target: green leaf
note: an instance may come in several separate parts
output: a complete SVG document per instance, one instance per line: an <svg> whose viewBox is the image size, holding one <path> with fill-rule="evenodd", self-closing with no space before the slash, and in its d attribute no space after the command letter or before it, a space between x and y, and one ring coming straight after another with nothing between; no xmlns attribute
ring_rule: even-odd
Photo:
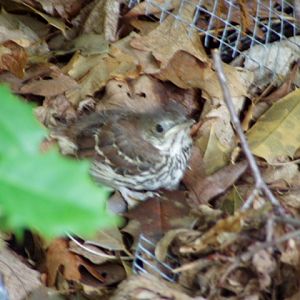
<svg viewBox="0 0 300 300"><path fill-rule="evenodd" d="M9 93L8 88L0 87L0 138L1 142L0 151L0 202L1 224L2 228L18 231L27 228L36 230L47 237L61 235L68 231L84 235L89 234L100 228L105 228L116 224L119 220L106 210L106 201L108 194L108 188L95 185L89 175L89 162L72 160L61 156L58 152L54 151L43 154L39 152L39 145L45 133L33 116L32 108Z"/></svg>
<svg viewBox="0 0 300 300"><path fill-rule="evenodd" d="M39 151L39 146L42 140L45 136L46 132L40 125L33 115L33 111L32 106L20 100L9 92L8 87L0 86L0 152L0 156L4 154L7 155L14 155L21 152L32 154L37 154Z"/></svg>
<svg viewBox="0 0 300 300"><path fill-rule="evenodd" d="M297 149L300 147L300 125L299 121L300 117L300 89L296 90L274 104L256 123L248 132L248 139L252 152L256 155L265 158L270 163L280 156L288 156L292 157Z"/></svg>
<svg viewBox="0 0 300 300"><path fill-rule="evenodd" d="M77 162L65 159L56 153L49 153L46 155L41 155L33 157L11 157L1 162L0 167L0 203L2 207L2 211L8 216L7 223L9 227L17 230L28 226L37 230L47 236L61 235L66 231L71 231L80 234L89 234L94 230L101 227L107 227L114 224L116 220L109 214L105 212L105 200L108 195L108 190L94 185L88 175L88 164L85 162Z"/></svg>

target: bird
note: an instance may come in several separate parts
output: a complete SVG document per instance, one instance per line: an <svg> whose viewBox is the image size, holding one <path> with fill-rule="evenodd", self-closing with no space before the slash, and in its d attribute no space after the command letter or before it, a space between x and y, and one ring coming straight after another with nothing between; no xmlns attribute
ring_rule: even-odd
<svg viewBox="0 0 300 300"><path fill-rule="evenodd" d="M155 194L157 190L162 189L173 190L177 188L188 165L192 147L192 139L190 135L190 129L195 120L188 119L182 106L177 103L170 102L171 104L142 113L135 112L124 109L110 109L99 112L95 112L77 119L69 124L60 125L53 131L51 136L56 139L63 154L73 155L81 159L86 158L91 160L90 174L96 182L100 183L119 191L125 200L144 200Z"/></svg>

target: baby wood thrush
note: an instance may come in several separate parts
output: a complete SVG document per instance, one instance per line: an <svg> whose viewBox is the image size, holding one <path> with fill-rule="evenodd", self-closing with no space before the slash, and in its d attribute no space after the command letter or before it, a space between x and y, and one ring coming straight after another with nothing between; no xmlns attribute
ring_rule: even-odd
<svg viewBox="0 0 300 300"><path fill-rule="evenodd" d="M110 110L86 116L70 124L57 129L53 135L58 141L63 153L75 155L80 158L92 159L91 174L95 180L120 191L125 199L129 197L141 200L146 199L150 191L154 191L160 188L173 189L177 187L185 171L191 152L192 142L189 132L193 121L187 119L181 106L173 104L166 108L144 113L138 113L116 110Z"/></svg>

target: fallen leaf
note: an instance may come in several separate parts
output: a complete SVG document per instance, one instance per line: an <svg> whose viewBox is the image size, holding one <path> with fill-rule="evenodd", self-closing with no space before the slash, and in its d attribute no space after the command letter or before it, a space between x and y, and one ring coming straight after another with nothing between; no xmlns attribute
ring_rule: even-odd
<svg viewBox="0 0 300 300"><path fill-rule="evenodd" d="M209 61L202 45L199 40L197 30L188 29L184 22L179 22L170 14L158 27L145 36L135 38L131 41L131 45L135 48L141 50L151 52L155 59L161 63L161 69L165 68L176 53L180 51L184 51L194 56L203 63ZM194 4L186 2L182 4L178 13L181 19L188 23L192 22L194 14Z"/></svg>
<svg viewBox="0 0 300 300"><path fill-rule="evenodd" d="M248 166L248 163L244 161L236 164L227 166L218 171L212 175L208 176L203 179L196 182L194 186L187 187L194 193L191 193L189 201L191 206L196 206L200 204L205 204L215 197L225 192L228 188L232 186L237 179L245 172Z"/></svg>
<svg viewBox="0 0 300 300"><path fill-rule="evenodd" d="M299 88L282 99L278 101L262 116L248 132L247 135L250 147L253 153L258 156L262 157L270 163L276 161L280 156L287 157L292 157L300 145L300 136L298 128L298 122L300 111L299 97L300 95L300 90Z"/></svg>
<svg viewBox="0 0 300 300"><path fill-rule="evenodd" d="M177 229L171 230L164 234L164 236L160 239L156 245L155 250L155 256L159 261L164 262L166 257L167 257L169 249L169 247L172 242L176 237L178 235L187 231L189 230L187 229L179 228L181 229Z"/></svg>
<svg viewBox="0 0 300 300"><path fill-rule="evenodd" d="M80 266L83 262L81 258L77 255L69 251L67 241L60 239L55 239L50 245L47 251L46 256L47 281L47 286L55 286L58 272L62 272L63 275L66 280L71 280L76 282L80 282L81 276L79 269Z"/></svg>
<svg viewBox="0 0 300 300"><path fill-rule="evenodd" d="M42 286L42 282L40 280L40 273L34 270L24 263L24 259L16 255L12 250L5 247L6 246L1 245L0 256L0 263L1 273L3 277L5 283L5 287L9 295L9 299L14 300L21 300L27 297L28 293ZM1 285L1 298L5 299L4 293Z"/></svg>
<svg viewBox="0 0 300 300"><path fill-rule="evenodd" d="M12 41L14 42L28 51L28 55L30 56L38 53L38 55L46 54L49 50L47 44L43 41L40 38L30 27L21 22L17 15L7 13L3 8L0 14L0 30L1 34L0 39L0 43L7 41Z"/></svg>
<svg viewBox="0 0 300 300"><path fill-rule="evenodd" d="M23 84L19 91L22 94L28 94L39 95L48 97L60 95L69 90L78 88L77 82L70 77L62 73L57 67L53 65L49 65L48 73L40 74L39 78L34 78ZM41 78L44 75L45 79Z"/></svg>
<svg viewBox="0 0 300 300"><path fill-rule="evenodd" d="M92 56L85 57L79 54L76 54L65 68L65 71L74 79L79 83L80 87L74 89L70 89L66 94L67 98L74 104L78 104L80 100L84 99L87 96L93 96L94 93L102 88L111 79L116 79L120 80L128 78L136 78L140 72L140 68L136 65L134 57L123 52L118 48L117 43L112 46L109 54L92 55Z"/></svg>
<svg viewBox="0 0 300 300"><path fill-rule="evenodd" d="M24 49L24 48L20 46L16 43L12 41L5 41L7 42L3 42L0 46L0 71L2 70L6 70L10 72L16 76L20 78L24 76L25 65L26 66L28 58L27 54Z"/></svg>
<svg viewBox="0 0 300 300"><path fill-rule="evenodd" d="M143 202L125 214L126 217L139 221L141 225L141 230L146 236L158 235L172 229L190 226L192 219L189 215L189 208L185 201L185 192L175 191L166 191L159 197L152 198Z"/></svg>
<svg viewBox="0 0 300 300"><path fill-rule="evenodd" d="M251 215L251 212L238 212L233 215L228 217L224 219L219 220L213 227L189 244L181 247L179 249L181 253L198 253L202 252L206 250L216 249L220 249L225 247L233 243L237 238L237 234L241 232L246 218Z"/></svg>
<svg viewBox="0 0 300 300"><path fill-rule="evenodd" d="M254 78L253 86L255 86L254 93L258 89L262 90L271 83L276 86L282 84L282 79L284 79L290 71L292 64L300 58L300 49L299 51L300 36L292 37L285 40L278 41L264 45L255 45L248 50L243 52L245 59L243 65L245 69L253 72ZM297 85L299 86L300 75L297 75Z"/></svg>
<svg viewBox="0 0 300 300"><path fill-rule="evenodd" d="M85 244L87 245L91 245L95 246L109 250L113 250L126 251L123 240L123 237L119 229L115 226L108 229L97 231L96 235L93 238L93 240L85 240Z"/></svg>

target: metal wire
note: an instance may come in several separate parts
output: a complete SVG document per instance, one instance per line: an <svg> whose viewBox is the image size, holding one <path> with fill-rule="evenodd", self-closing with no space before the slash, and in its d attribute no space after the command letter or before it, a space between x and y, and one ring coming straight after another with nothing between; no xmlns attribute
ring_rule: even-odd
<svg viewBox="0 0 300 300"><path fill-rule="evenodd" d="M247 14L247 17L252 24L251 28L242 28L243 26L237 23L237 15L241 15L241 11L239 6L235 0L215 0L210 8L205 7L205 1L199 0L197 5L193 0L181 0L180 6L176 13L166 9L170 4L171 0L162 1L150 0L144 0L147 4L145 14L149 14L153 8L157 9L161 12L159 18L161 23L167 16L172 16L179 22L186 25L188 30L197 30L203 37L203 43L206 48L218 48L221 54L223 61L229 62L238 56L246 57L256 65L256 69L268 69L273 76L279 75L276 66L276 59L272 65L268 59L269 44L277 41L281 41L285 40L299 47L300 43L290 38L296 36L300 31L296 21L294 6L286 0L274 1L258 0L252 2L254 15ZM248 55L245 50L251 48L256 45L260 45L264 51L264 55L260 55L258 59L252 55ZM181 13L182 8L185 4L193 8L194 14L193 19L190 23ZM207 25L203 26L199 25L201 18L206 20ZM220 13L219 8L222 2L227 7ZM130 5L134 6L137 0L130 0Z"/></svg>
<svg viewBox="0 0 300 300"><path fill-rule="evenodd" d="M177 278L178 274L173 274L172 270L179 265L178 264L176 259L170 255L168 255L165 262L159 261L155 256L155 243L151 239L146 237L145 235L141 235L138 243L133 264L133 270L135 274L148 273L161 275L160 276L164 279L171 282L175 282Z"/></svg>
<svg viewBox="0 0 300 300"><path fill-rule="evenodd" d="M4 275L0 274L0 300L9 300L9 298L7 290L5 286L4 279L3 280L3 276Z"/></svg>

